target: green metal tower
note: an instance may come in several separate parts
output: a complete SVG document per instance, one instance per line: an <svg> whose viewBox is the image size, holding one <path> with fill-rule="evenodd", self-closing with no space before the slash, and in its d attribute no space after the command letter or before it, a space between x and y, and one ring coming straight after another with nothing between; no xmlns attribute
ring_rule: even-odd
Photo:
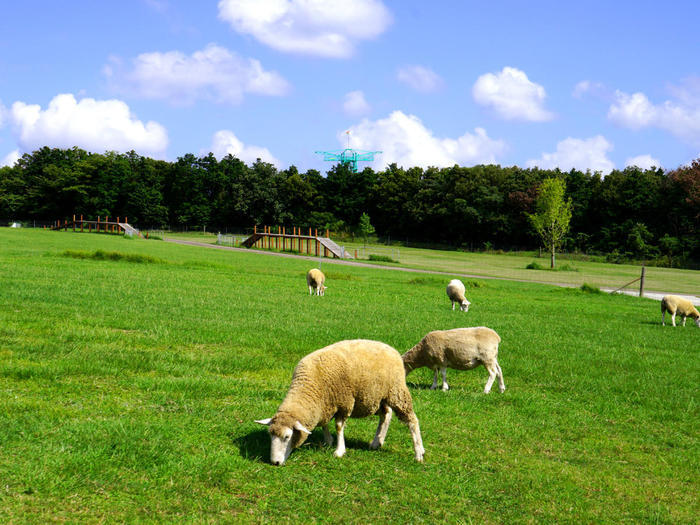
<svg viewBox="0 0 700 525"><path fill-rule="evenodd" d="M315 153L323 155L323 161L339 162L344 165L348 165L353 173L358 173L358 167L357 163L361 161L369 162L374 160L374 155L383 153L380 151L376 151L354 150L349 147L349 131L345 131L348 136L348 146L345 150L327 151L315 151Z"/></svg>

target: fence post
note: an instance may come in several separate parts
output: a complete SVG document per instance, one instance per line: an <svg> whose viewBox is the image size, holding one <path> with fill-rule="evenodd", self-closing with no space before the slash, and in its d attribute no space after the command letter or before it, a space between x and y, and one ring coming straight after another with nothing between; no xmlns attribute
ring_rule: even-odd
<svg viewBox="0 0 700 525"><path fill-rule="evenodd" d="M82 213L80 217L81 223L81 234L83 231L84 225L83 221L83 217Z"/></svg>
<svg viewBox="0 0 700 525"><path fill-rule="evenodd" d="M76 226L75 213L73 216L73 230L75 233L76 229L75 231Z"/></svg>
<svg viewBox="0 0 700 525"><path fill-rule="evenodd" d="M644 290L645 272L645 267L646 266L642 265L640 281L640 285L639 296L643 297Z"/></svg>

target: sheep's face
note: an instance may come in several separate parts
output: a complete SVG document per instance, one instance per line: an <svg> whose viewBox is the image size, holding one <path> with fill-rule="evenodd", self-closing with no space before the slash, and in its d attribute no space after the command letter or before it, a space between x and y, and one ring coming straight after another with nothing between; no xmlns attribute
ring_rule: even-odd
<svg viewBox="0 0 700 525"><path fill-rule="evenodd" d="M696 326L700 327L700 317L698 317L694 319L694 321L696 325Z"/></svg>
<svg viewBox="0 0 700 525"><path fill-rule="evenodd" d="M270 460L273 465L283 465L293 449L293 440L294 432L292 428L288 427L282 427L273 429L272 425L270 428L271 443L270 456Z"/></svg>
<svg viewBox="0 0 700 525"><path fill-rule="evenodd" d="M273 418L266 420L260 420L256 422L268 425L271 438L270 461L273 465L281 466L285 463L291 452L295 448L300 447L310 433L300 422L296 421L289 426Z"/></svg>
<svg viewBox="0 0 700 525"><path fill-rule="evenodd" d="M464 312L467 312L469 308L470 304L470 302L465 299L461 304L460 306L460 310Z"/></svg>
<svg viewBox="0 0 700 525"><path fill-rule="evenodd" d="M321 284L319 287L319 292L320 296L324 296L325 295L325 291L327 287L325 285Z"/></svg>

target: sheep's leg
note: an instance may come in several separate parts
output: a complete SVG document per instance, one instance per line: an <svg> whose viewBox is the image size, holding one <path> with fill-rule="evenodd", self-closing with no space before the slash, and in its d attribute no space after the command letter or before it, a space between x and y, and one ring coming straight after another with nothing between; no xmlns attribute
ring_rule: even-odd
<svg viewBox="0 0 700 525"><path fill-rule="evenodd" d="M682 326L685 326L686 324L686 322L687 316L683 315L685 316L682 316Z"/></svg>
<svg viewBox="0 0 700 525"><path fill-rule="evenodd" d="M672 324L675 328L676 325L675 320L676 315L674 311L671 316L672 322Z"/></svg>
<svg viewBox="0 0 700 525"><path fill-rule="evenodd" d="M422 441L418 420L413 411L412 401L409 390L405 387L397 392L395 397L386 402L396 413L399 420L408 426L411 433L414 449L415 459L422 463L425 452Z"/></svg>
<svg viewBox="0 0 700 525"><path fill-rule="evenodd" d="M445 391L449 390L449 385L447 384L446 377L446 367L442 367L440 370L442 375L442 385L441 390ZM436 370L436 374L437 376L437 372Z"/></svg>
<svg viewBox="0 0 700 525"><path fill-rule="evenodd" d="M452 301L452 308L453 312L455 308L455 303L456 302Z"/></svg>
<svg viewBox="0 0 700 525"><path fill-rule="evenodd" d="M414 448L415 458L418 462L423 462L423 459L425 452L422 441L419 425L418 419L413 414L412 420L409 421L408 426L411 433Z"/></svg>
<svg viewBox="0 0 700 525"><path fill-rule="evenodd" d="M431 390L435 390L437 388L438 372L438 368L434 369L434 377L432 386L430 388Z"/></svg>
<svg viewBox="0 0 700 525"><path fill-rule="evenodd" d="M378 427L374 439L370 445L370 449L378 449L384 444L393 412L389 406L383 405L380 411L380 418Z"/></svg>
<svg viewBox="0 0 700 525"><path fill-rule="evenodd" d="M496 365L498 372L499 390L502 394L504 392L506 388L504 382L503 374L500 366L496 361Z"/></svg>
<svg viewBox="0 0 700 525"><path fill-rule="evenodd" d="M309 286L309 294L312 295L313 295L313 288L310 284Z"/></svg>
<svg viewBox="0 0 700 525"><path fill-rule="evenodd" d="M491 364L485 365L489 373L489 377L485 386L484 391L486 394L490 393L491 388L498 374L496 366L492 362Z"/></svg>
<svg viewBox="0 0 700 525"><path fill-rule="evenodd" d="M341 457L345 454L346 450L344 436L344 428L346 420L336 417L335 426L336 424L337 440L337 446L334 455L337 457Z"/></svg>
<svg viewBox="0 0 700 525"><path fill-rule="evenodd" d="M662 326L665 326L665 315L666 311L664 310L662 310Z"/></svg>
<svg viewBox="0 0 700 525"><path fill-rule="evenodd" d="M332 446L333 442L333 439L328 427L328 423L322 426L322 427L324 435L324 441L325 445L330 446Z"/></svg>

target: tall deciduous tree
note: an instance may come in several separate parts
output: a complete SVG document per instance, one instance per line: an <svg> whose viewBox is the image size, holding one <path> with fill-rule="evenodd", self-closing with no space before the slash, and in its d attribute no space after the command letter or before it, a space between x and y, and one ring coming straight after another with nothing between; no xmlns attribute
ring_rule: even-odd
<svg viewBox="0 0 700 525"><path fill-rule="evenodd" d="M370 222L370 218L368 214L363 212L359 220L358 228L360 232L364 239L366 245L368 241L368 237L372 234L375 233L375 229Z"/></svg>
<svg viewBox="0 0 700 525"><path fill-rule="evenodd" d="M552 270L555 266L555 257L556 251L561 245L565 235L568 231L571 217L571 201L564 198L565 190L564 181L554 178L544 179L540 186L536 203L536 213L528 215L531 223L537 233L540 237L546 249L550 252Z"/></svg>

